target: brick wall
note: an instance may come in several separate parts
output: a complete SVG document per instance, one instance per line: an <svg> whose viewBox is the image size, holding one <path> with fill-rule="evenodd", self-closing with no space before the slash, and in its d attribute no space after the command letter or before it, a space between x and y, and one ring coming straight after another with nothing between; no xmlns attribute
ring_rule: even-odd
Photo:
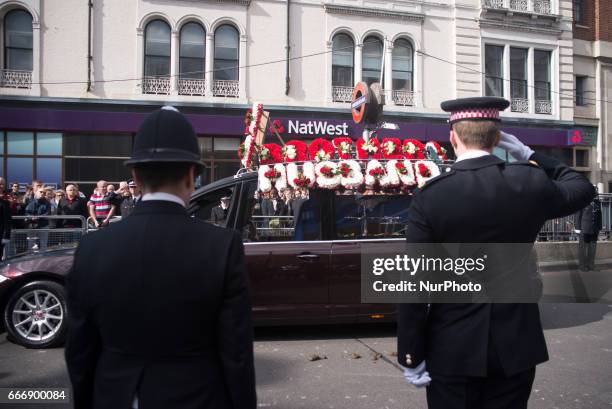
<svg viewBox="0 0 612 409"><path fill-rule="evenodd" d="M576 10L575 5L576 1L573 0L574 6L574 15L573 34L574 38L589 41L595 41L595 4L597 0L580 0L581 6L581 21L576 24L575 17Z"/></svg>
<svg viewBox="0 0 612 409"><path fill-rule="evenodd" d="M574 28L574 38L590 41L594 41L598 40L605 41L612 41L612 0L581 0L582 18L578 24L574 21L573 30ZM575 14L575 5L574 12Z"/></svg>
<svg viewBox="0 0 612 409"><path fill-rule="evenodd" d="M608 0L595 0L595 9L594 13L595 25L595 39L603 41L612 41L612 1Z"/></svg>

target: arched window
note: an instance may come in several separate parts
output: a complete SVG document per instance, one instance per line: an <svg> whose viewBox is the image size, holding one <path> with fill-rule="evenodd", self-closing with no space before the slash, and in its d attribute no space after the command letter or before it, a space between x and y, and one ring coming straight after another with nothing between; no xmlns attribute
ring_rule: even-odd
<svg viewBox="0 0 612 409"><path fill-rule="evenodd" d="M383 43L381 39L375 36L368 36L364 41L362 55L362 80L369 85L375 82L380 82L381 67L383 55Z"/></svg>
<svg viewBox="0 0 612 409"><path fill-rule="evenodd" d="M171 50L170 27L167 23L161 20L155 20L148 23L145 30L145 44L144 67L144 77L157 76L166 76L170 74L170 54Z"/></svg>
<svg viewBox="0 0 612 409"><path fill-rule="evenodd" d="M332 42L332 86L350 87L354 87L353 73L354 75L354 43L352 39L349 35L341 33L334 36Z"/></svg>
<svg viewBox="0 0 612 409"><path fill-rule="evenodd" d="M395 41L392 56L392 86L393 90L400 90L413 91L413 45L406 39L400 38Z"/></svg>
<svg viewBox="0 0 612 409"><path fill-rule="evenodd" d="M9 70L32 71L33 67L33 44L32 17L27 11L17 9L6 14L4 21L5 32L4 33L4 54L5 58L4 63L4 68Z"/></svg>
<svg viewBox="0 0 612 409"><path fill-rule="evenodd" d="M214 80L222 80L239 81L238 71L239 57L239 33L232 25L223 25L216 29L215 34L214 43L215 47L214 52Z"/></svg>
<svg viewBox="0 0 612 409"><path fill-rule="evenodd" d="M186 24L181 28L180 35L179 68L180 78L197 79L203 79L205 76L205 30L199 23L191 22Z"/></svg>

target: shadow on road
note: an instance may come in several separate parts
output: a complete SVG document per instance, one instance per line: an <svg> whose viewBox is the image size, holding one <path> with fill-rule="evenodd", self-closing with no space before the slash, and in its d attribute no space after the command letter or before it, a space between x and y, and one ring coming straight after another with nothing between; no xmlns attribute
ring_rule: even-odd
<svg viewBox="0 0 612 409"><path fill-rule="evenodd" d="M396 337L396 328L395 323L370 323L366 324L325 325L292 326L278 327L259 327L254 329L255 341L273 341L322 340L342 339L351 338L371 338L392 337Z"/></svg>
<svg viewBox="0 0 612 409"><path fill-rule="evenodd" d="M612 313L612 307L607 304L579 304L575 303L571 304L553 304L545 303L539 305L540 309L542 323L545 330L575 327L584 325L602 320L606 314Z"/></svg>

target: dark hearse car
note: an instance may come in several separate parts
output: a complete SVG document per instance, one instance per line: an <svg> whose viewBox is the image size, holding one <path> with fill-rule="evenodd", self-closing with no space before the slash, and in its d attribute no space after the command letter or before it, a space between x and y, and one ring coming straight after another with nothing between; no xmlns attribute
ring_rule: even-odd
<svg viewBox="0 0 612 409"><path fill-rule="evenodd" d="M380 245L399 244L402 240L410 196L372 196L356 194L338 194L332 191L312 189L307 197L296 198L292 205L294 216L266 216L262 210L266 205L256 197L257 177L256 172L248 172L212 183L194 192L188 211L195 217L240 231L244 240L251 286L254 322L258 325L325 323L354 323L375 320L394 320L395 308L391 304L378 305L360 304L360 249L373 241ZM64 288L64 278L70 268L74 251L74 247L47 251L15 258L4 262L0 267L0 307L3 313L3 323L11 340L25 346L37 348L49 347L61 344L64 339L66 306ZM222 197L230 197L228 210L213 209L219 205Z"/></svg>

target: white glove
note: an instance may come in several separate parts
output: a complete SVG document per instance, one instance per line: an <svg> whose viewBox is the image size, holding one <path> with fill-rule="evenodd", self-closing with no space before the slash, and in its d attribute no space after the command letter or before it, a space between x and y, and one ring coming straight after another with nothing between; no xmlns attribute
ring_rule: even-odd
<svg viewBox="0 0 612 409"><path fill-rule="evenodd" d="M500 134L501 135L498 147L506 151L512 155L516 159L522 161L527 161L531 156L534 152L533 150L521 142L518 138L513 135L501 131Z"/></svg>
<svg viewBox="0 0 612 409"><path fill-rule="evenodd" d="M579 234L581 233L581 230L579 230L575 229L574 232L574 233Z"/></svg>
<svg viewBox="0 0 612 409"><path fill-rule="evenodd" d="M408 368L404 367L404 376L407 382L417 387L429 386L431 379L428 372L425 369L427 364L423 361L415 368Z"/></svg>

